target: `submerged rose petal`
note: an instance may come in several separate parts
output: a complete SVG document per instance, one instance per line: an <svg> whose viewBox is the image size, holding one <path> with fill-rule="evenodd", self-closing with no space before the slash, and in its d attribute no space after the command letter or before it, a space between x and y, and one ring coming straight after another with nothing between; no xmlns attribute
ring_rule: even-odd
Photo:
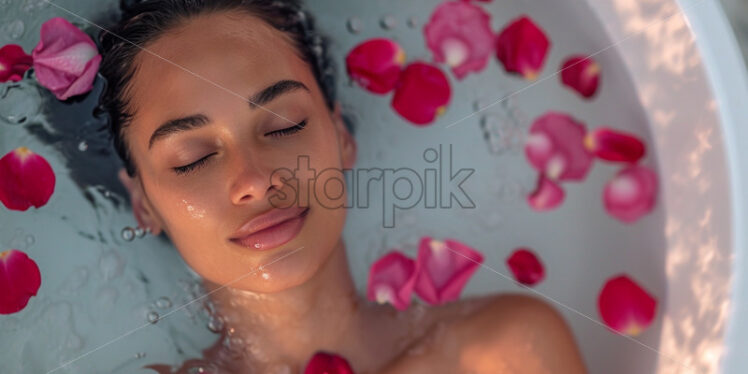
<svg viewBox="0 0 748 374"><path fill-rule="evenodd" d="M0 199L7 209L25 211L31 206L38 208L46 204L54 191L55 183L55 175L49 163L41 156L24 147L19 147L0 158Z"/></svg>
<svg viewBox="0 0 748 374"><path fill-rule="evenodd" d="M516 280L520 283L525 285L532 286L543 280L545 276L544 266L533 252L527 248L518 248L505 260L508 267L512 272Z"/></svg>
<svg viewBox="0 0 748 374"><path fill-rule="evenodd" d="M585 138L584 142L586 149L597 157L601 159L609 161L634 163L643 157L646 151L644 143L635 135L604 127L602 127L588 133Z"/></svg>
<svg viewBox="0 0 748 374"><path fill-rule="evenodd" d="M28 257L26 253L16 249L7 250L0 253L0 291L0 314L9 314L18 312L26 307L30 298L36 295L41 283L41 277L39 269L35 261Z"/></svg>
<svg viewBox="0 0 748 374"><path fill-rule="evenodd" d="M572 56L563 62L561 70L561 80L564 85L571 88L585 98L591 98L596 93L600 79L600 65L590 57L584 56Z"/></svg>
<svg viewBox="0 0 748 374"><path fill-rule="evenodd" d="M371 265L367 288L367 296L369 300L381 303L389 303L399 310L407 309L411 301L411 296L415 282L416 266L415 261L398 251L391 251Z"/></svg>
<svg viewBox="0 0 748 374"><path fill-rule="evenodd" d="M513 21L501 31L496 40L496 54L507 72L517 73L531 80L536 79L544 64L550 44L549 40L542 29L538 26L527 16L521 16Z"/></svg>
<svg viewBox="0 0 748 374"><path fill-rule="evenodd" d="M102 57L98 53L97 47L90 37L63 18L55 16L42 24L40 40L32 52L35 75L40 84L48 89L60 100L64 100L70 97L88 92L92 89L94 80Z"/></svg>
<svg viewBox="0 0 748 374"><path fill-rule="evenodd" d="M304 371L304 374L352 374L354 373L346 359L336 354L321 351L316 353L315 353L308 363Z"/></svg>
<svg viewBox="0 0 748 374"><path fill-rule="evenodd" d="M598 299L598 307L600 315L607 326L621 333L631 336L635 336L639 334L651 324L655 316L657 300L648 293L626 275L620 275L607 281L600 292Z"/></svg>
<svg viewBox="0 0 748 374"><path fill-rule="evenodd" d="M361 43L352 49L346 57L346 63L347 71L350 77L365 89L373 93L379 94L383 94L392 90L397 82L406 58L404 50L394 41L384 38L375 38Z"/></svg>
<svg viewBox="0 0 748 374"><path fill-rule="evenodd" d="M451 95L451 91L448 79L440 69L436 67L423 62L415 62L408 65L401 75L392 99L392 107L403 117L415 125L425 125L432 122L445 111Z"/></svg>
<svg viewBox="0 0 748 374"><path fill-rule="evenodd" d="M626 223L631 223L636 221L644 215L648 214L653 208L655 204L658 187L657 175L647 167L639 165L632 165L622 170L610 181L606 184L603 195L603 200L606 211L614 217Z"/></svg>
<svg viewBox="0 0 748 374"><path fill-rule="evenodd" d="M525 154L530 164L548 178L552 180L581 180L585 178L592 165L593 156L584 148L585 126L568 115L556 112L549 112L535 120L530 129L525 146Z"/></svg>
<svg viewBox="0 0 748 374"><path fill-rule="evenodd" d="M451 301L456 300L474 272L480 267L484 260L483 254L470 247L451 238L441 241L435 240L430 237L426 236L420 240L418 256L416 263L417 269L417 277L415 291L423 300L430 304L441 304Z"/></svg>
<svg viewBox="0 0 748 374"><path fill-rule="evenodd" d="M9 44L0 48L0 82L4 82L11 81L16 82L21 80L24 74L31 66L33 62L32 56L29 55L24 52L21 46L14 44Z"/></svg>
<svg viewBox="0 0 748 374"><path fill-rule="evenodd" d="M433 52L436 62L448 64L457 78L461 79L469 73L482 71L487 64L494 47L494 35L491 29L489 14L479 7L464 1L449 1L438 5L424 29L424 33L428 48Z"/></svg>
<svg viewBox="0 0 748 374"><path fill-rule="evenodd" d="M565 191L557 184L547 178L542 173L538 179L536 189L528 196L527 200L530 207L537 211L545 211L554 209L561 205L565 197Z"/></svg>

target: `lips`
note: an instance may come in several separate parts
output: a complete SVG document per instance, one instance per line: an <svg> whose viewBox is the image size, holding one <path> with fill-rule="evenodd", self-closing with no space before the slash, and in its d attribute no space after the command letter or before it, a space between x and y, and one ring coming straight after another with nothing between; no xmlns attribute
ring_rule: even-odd
<svg viewBox="0 0 748 374"><path fill-rule="evenodd" d="M230 239L234 243L251 249L260 250L268 250L279 246L293 239L298 233L302 227L308 212L308 207L296 207L281 209L275 208L266 213L254 218L241 227Z"/></svg>

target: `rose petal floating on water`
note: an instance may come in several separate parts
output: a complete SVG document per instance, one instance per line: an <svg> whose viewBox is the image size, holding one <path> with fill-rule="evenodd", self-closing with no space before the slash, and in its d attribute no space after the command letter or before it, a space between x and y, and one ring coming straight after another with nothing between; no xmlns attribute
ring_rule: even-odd
<svg viewBox="0 0 748 374"><path fill-rule="evenodd" d="M600 65L590 57L584 56L573 56L562 62L561 73L561 79L563 84L575 91L585 98L590 98L595 95L600 81Z"/></svg>
<svg viewBox="0 0 748 374"><path fill-rule="evenodd" d="M0 253L0 291L0 314L9 314L18 312L26 307L30 298L36 295L41 283L41 277L39 269L35 261L28 257L26 253L16 249L7 250Z"/></svg>
<svg viewBox="0 0 748 374"><path fill-rule="evenodd" d="M565 198L565 191L558 185L541 174L539 175L536 189L528 196L527 200L530 207L537 211L546 211L554 209L561 205Z"/></svg>
<svg viewBox="0 0 748 374"><path fill-rule="evenodd" d="M41 156L24 147L19 147L0 158L0 199L7 209L25 211L31 206L38 208L46 204L54 191L55 183L55 175L49 163Z"/></svg>
<svg viewBox="0 0 748 374"><path fill-rule="evenodd" d="M643 157L646 151L645 145L639 138L632 134L604 127L602 127L590 132L586 135L584 140L585 148L597 157L601 159L609 161L634 163Z"/></svg>
<svg viewBox="0 0 748 374"><path fill-rule="evenodd" d="M524 15L514 20L501 31L496 40L496 54L507 72L517 73L528 79L532 80L536 79L542 69L550 46L550 42L542 29L538 26L528 16Z"/></svg>
<svg viewBox="0 0 748 374"><path fill-rule="evenodd" d="M308 363L304 371L304 374L352 374L354 373L346 359L336 354L321 351L316 353L315 353Z"/></svg>
<svg viewBox="0 0 748 374"><path fill-rule="evenodd" d="M64 100L70 97L88 92L92 89L94 80L102 57L98 52L96 45L90 37L63 18L55 16L42 24L40 40L32 52L35 75L40 84L48 89L60 100Z"/></svg>
<svg viewBox="0 0 748 374"><path fill-rule="evenodd" d="M416 125L426 125L432 122L445 111L451 95L451 90L448 79L440 69L432 65L422 62L415 62L408 65L402 73L396 87L391 105L402 117Z"/></svg>
<svg viewBox="0 0 748 374"><path fill-rule="evenodd" d="M437 6L424 28L424 35L429 49L433 52L436 62L448 64L457 78L461 79L471 72L479 72L485 68L493 50L495 38L491 28L490 15L481 8L466 1L448 1Z"/></svg>
<svg viewBox="0 0 748 374"><path fill-rule="evenodd" d="M544 266L533 252L527 248L518 248L505 260L508 267L512 272L515 278L519 283L530 286L533 286L543 280L545 276Z"/></svg>
<svg viewBox="0 0 748 374"><path fill-rule="evenodd" d="M407 309L411 301L411 296L415 282L416 266L415 261L398 251L391 251L371 265L367 287L367 296L369 300L381 303L389 303L399 310Z"/></svg>
<svg viewBox="0 0 748 374"><path fill-rule="evenodd" d="M31 66L33 62L32 56L29 55L24 52L21 46L14 44L9 44L0 48L0 82L4 82L11 81L16 82L21 80L24 74Z"/></svg>
<svg viewBox="0 0 748 374"><path fill-rule="evenodd" d="M631 336L635 336L639 334L651 324L655 316L657 300L626 275L619 275L606 281L598 297L598 308L600 315L607 326L621 333Z"/></svg>
<svg viewBox="0 0 748 374"><path fill-rule="evenodd" d="M584 147L584 137L586 133L586 127L570 116L559 112L548 112L535 120L529 131L529 135L526 141L525 150L526 157L532 166L551 180L569 180L578 181L585 178L592 165L593 157Z"/></svg>
<svg viewBox="0 0 748 374"><path fill-rule="evenodd" d="M416 268L417 278L415 288L416 293L427 303L434 305L456 300L474 272L480 267L484 260L483 254L470 247L451 238L441 241L435 240L425 235L420 241Z"/></svg>
<svg viewBox="0 0 748 374"><path fill-rule="evenodd" d="M622 170L610 181L605 185L603 196L603 200L606 211L612 216L626 223L631 223L636 221L644 215L648 214L653 208L655 204L658 187L657 175L647 167L639 165L632 165Z"/></svg>
<svg viewBox="0 0 748 374"><path fill-rule="evenodd" d="M404 50L394 41L384 38L376 38L362 42L351 50L346 58L346 63L347 71L350 77L365 89L373 93L382 94L389 92L395 87L401 72L406 58Z"/></svg>

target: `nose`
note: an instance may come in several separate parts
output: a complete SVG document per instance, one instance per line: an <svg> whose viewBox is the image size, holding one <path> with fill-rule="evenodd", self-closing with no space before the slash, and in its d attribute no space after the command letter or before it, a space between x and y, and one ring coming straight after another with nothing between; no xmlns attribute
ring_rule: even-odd
<svg viewBox="0 0 748 374"><path fill-rule="evenodd" d="M246 204L255 201L261 201L267 198L269 194L281 188L281 180L273 175L272 168L268 163L264 164L260 161L261 157L254 157L247 154L252 152L244 152L245 157L239 159L231 169L231 190L230 192L232 203L236 205Z"/></svg>

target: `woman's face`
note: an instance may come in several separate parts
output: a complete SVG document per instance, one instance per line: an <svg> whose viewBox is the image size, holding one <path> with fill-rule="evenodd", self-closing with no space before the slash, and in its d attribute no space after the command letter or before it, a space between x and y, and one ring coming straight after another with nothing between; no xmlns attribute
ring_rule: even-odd
<svg viewBox="0 0 748 374"><path fill-rule="evenodd" d="M133 121L126 131L126 138L138 172L134 186L140 191L142 203L134 204L135 214L142 223L153 228L155 234L163 228L190 267L209 281L255 292L273 292L303 283L319 269L339 242L345 219L345 208L334 208L343 205L347 196L341 184L342 174L328 171L315 180L310 178L326 169L352 168L355 158L355 143L343 124L338 111L331 113L308 65L298 55L285 35L258 18L243 12L204 15L193 19L153 41L136 57L137 70L131 82L131 109L134 113ZM245 247L231 240L238 229L251 219L276 207L286 207L294 201L309 208L299 233L285 244L266 250ZM152 140L156 131L165 123L185 118L180 125ZM179 173L174 168L191 164L205 157L210 156L192 170ZM307 124L301 131L278 133L303 121ZM296 168L305 169L305 157L311 170L295 174L296 181L287 180ZM262 265L264 270L250 273Z"/></svg>

